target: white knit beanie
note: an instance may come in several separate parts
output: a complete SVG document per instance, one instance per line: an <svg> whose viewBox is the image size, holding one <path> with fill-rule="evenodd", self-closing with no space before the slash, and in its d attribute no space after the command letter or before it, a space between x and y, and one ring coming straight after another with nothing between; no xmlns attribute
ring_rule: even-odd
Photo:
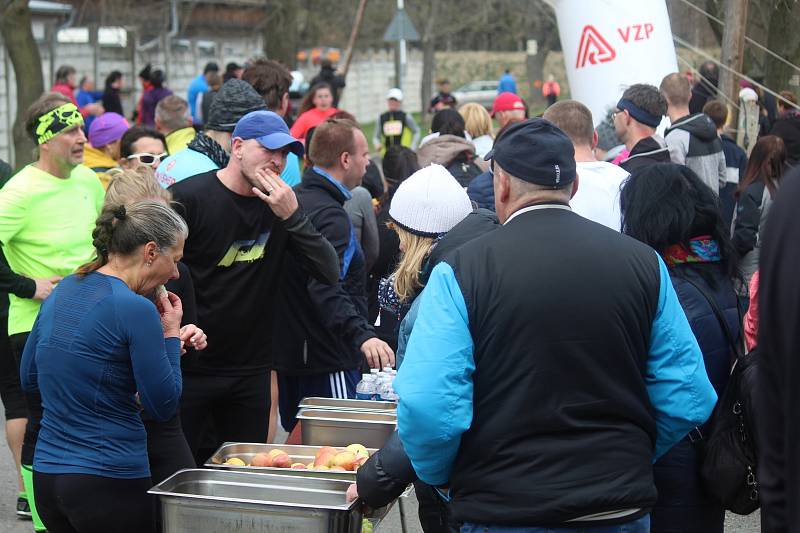
<svg viewBox="0 0 800 533"><path fill-rule="evenodd" d="M472 212L472 204L465 190L442 165L432 164L417 171L400 184L392 199L389 211L390 217L397 225L413 234L430 237L434 237L447 232Z"/></svg>

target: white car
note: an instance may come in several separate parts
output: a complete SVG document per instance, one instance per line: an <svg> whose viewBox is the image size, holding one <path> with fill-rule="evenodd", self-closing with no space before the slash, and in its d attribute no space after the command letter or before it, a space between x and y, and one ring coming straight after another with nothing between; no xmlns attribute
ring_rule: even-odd
<svg viewBox="0 0 800 533"><path fill-rule="evenodd" d="M478 81L472 81L459 88L452 93L456 100L459 107L463 104L473 102L478 103L490 111L497 94L498 80L480 80Z"/></svg>

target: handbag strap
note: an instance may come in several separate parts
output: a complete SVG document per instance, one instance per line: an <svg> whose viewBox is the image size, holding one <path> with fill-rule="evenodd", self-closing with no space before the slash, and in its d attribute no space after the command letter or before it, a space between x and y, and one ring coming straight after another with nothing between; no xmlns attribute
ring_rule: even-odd
<svg viewBox="0 0 800 533"><path fill-rule="evenodd" d="M709 294L707 290L697 283L686 277L680 277L690 284L706 299L718 321L737 360L743 355L742 347L738 341L741 337L741 328L738 340L732 333L730 327L722 311L717 304L714 298ZM739 303L738 297L736 297L737 307L738 316L741 322L741 309Z"/></svg>

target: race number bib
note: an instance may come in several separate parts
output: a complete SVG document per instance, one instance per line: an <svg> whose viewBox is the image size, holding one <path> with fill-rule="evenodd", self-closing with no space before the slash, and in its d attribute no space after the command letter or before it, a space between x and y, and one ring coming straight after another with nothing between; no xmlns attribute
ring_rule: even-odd
<svg viewBox="0 0 800 533"><path fill-rule="evenodd" d="M403 123L398 120L388 120L383 125L383 135L387 137L392 137L401 136L403 129Z"/></svg>

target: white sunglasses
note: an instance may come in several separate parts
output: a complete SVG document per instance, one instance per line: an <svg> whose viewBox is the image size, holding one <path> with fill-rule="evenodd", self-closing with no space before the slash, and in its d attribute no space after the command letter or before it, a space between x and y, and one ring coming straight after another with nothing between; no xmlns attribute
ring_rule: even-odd
<svg viewBox="0 0 800 533"><path fill-rule="evenodd" d="M165 152L160 154L142 153L133 154L127 157L128 160L134 159L138 159L141 164L151 165L162 160L169 155Z"/></svg>

